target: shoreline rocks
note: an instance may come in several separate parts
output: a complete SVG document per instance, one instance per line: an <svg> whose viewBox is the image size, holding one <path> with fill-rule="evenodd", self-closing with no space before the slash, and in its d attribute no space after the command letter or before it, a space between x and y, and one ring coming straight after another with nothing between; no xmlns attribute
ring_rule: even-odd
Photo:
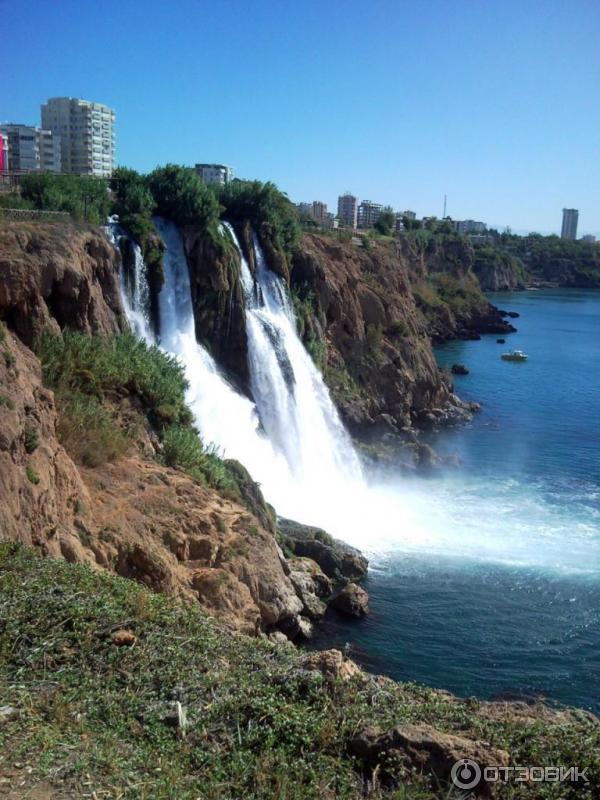
<svg viewBox="0 0 600 800"><path fill-rule="evenodd" d="M367 615L369 610L369 600L368 593L361 587L354 583L350 582L343 587L338 594L334 596L331 602L332 607L341 613L350 616L359 618Z"/></svg>

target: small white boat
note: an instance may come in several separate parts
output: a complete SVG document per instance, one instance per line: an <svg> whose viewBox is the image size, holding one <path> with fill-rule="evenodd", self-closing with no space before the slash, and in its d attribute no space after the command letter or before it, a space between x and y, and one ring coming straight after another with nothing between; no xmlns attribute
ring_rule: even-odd
<svg viewBox="0 0 600 800"><path fill-rule="evenodd" d="M510 352L504 353L501 356L502 359L508 361L525 361L529 358L523 351L519 350L514 350Z"/></svg>

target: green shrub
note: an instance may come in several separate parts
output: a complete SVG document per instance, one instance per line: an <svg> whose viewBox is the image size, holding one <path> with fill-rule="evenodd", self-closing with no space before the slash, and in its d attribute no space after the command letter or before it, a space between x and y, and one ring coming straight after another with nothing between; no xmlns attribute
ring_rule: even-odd
<svg viewBox="0 0 600 800"><path fill-rule="evenodd" d="M67 175L57 175L50 173L39 172L23 176L21 180L21 194L24 200L30 203L32 207L39 210L62 211L68 212L75 219L80 220L84 219L95 224L102 223L110 211L111 202L108 190L108 181L85 176Z"/></svg>
<svg viewBox="0 0 600 800"><path fill-rule="evenodd" d="M75 461L89 467L95 467L124 455L131 445L131 431L122 431L115 417L96 397L70 391L59 391L56 395L56 402L59 413L57 428L58 439Z"/></svg>
<svg viewBox="0 0 600 800"><path fill-rule="evenodd" d="M286 194L280 191L273 182L247 181L235 180L215 189L219 203L224 207L223 216L233 221L241 221L249 220L256 232L260 235L262 240L268 240L273 247L289 255L295 251L298 245L301 231L297 210Z"/></svg>
<svg viewBox="0 0 600 800"><path fill-rule="evenodd" d="M10 409L14 409L14 404L12 400L8 397L2 394L0 394L0 407L5 407Z"/></svg>
<svg viewBox="0 0 600 800"><path fill-rule="evenodd" d="M27 453L30 454L36 450L39 444L39 433L37 427L30 423L27 423L24 428L24 446Z"/></svg>
<svg viewBox="0 0 600 800"><path fill-rule="evenodd" d="M196 479L237 495L237 484L227 466L215 452L204 448L196 430L190 426L172 425L165 430L162 439L163 450L162 455L165 464L172 467L179 467Z"/></svg>
<svg viewBox="0 0 600 800"><path fill-rule="evenodd" d="M1 320L0 323L0 344L4 342L6 338L6 328L3 322Z"/></svg>
<svg viewBox="0 0 600 800"><path fill-rule="evenodd" d="M44 379L51 386L65 388L99 398L108 397L120 398L128 394L137 395L151 421L158 429L173 422L191 423L191 413L185 403L185 393L187 386L183 368L176 358L168 355L155 346L150 346L130 333L112 337L91 337L65 330L63 336L44 333L37 344L37 351L42 363Z"/></svg>
<svg viewBox="0 0 600 800"><path fill-rule="evenodd" d="M154 199L157 213L181 225L196 225L206 230L211 229L216 230L219 218L220 207L214 192L202 182L193 169L172 164L156 169L146 177L146 184Z"/></svg>
<svg viewBox="0 0 600 800"><path fill-rule="evenodd" d="M39 477L35 470L32 467L28 466L26 468L26 475L29 481L34 485L38 485L40 481Z"/></svg>

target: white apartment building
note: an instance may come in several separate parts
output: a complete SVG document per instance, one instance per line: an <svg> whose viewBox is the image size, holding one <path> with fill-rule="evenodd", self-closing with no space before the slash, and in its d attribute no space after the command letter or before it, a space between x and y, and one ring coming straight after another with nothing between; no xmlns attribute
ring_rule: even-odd
<svg viewBox="0 0 600 800"><path fill-rule="evenodd" d="M225 185L233 179L233 169L227 165L219 164L195 164L195 171L204 183Z"/></svg>
<svg viewBox="0 0 600 800"><path fill-rule="evenodd" d="M61 137L62 171L73 174L109 177L116 165L115 128L115 111L106 105L76 98L63 97L50 99L41 107L42 127Z"/></svg>
<svg viewBox="0 0 600 800"><path fill-rule="evenodd" d="M358 207L358 199L349 192L346 193L338 197L338 217L343 224L354 229L357 227Z"/></svg>
<svg viewBox="0 0 600 800"><path fill-rule="evenodd" d="M60 137L54 135L50 131L27 125L8 123L0 125L0 133L6 143L5 158L5 168L10 172L33 171L61 172L61 160Z"/></svg>

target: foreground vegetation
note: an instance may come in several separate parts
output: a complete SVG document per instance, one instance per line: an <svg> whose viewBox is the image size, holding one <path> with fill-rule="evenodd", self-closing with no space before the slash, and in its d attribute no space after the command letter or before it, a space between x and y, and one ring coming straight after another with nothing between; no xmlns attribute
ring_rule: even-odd
<svg viewBox="0 0 600 800"><path fill-rule="evenodd" d="M0 705L12 708L0 726L0 771L14 782L25 781L21 797L38 781L48 781L61 797L98 797L143 800L217 798L324 800L363 797L361 766L350 754L347 742L366 725L392 726L412 722L430 722L437 729L475 738L509 750L517 764L566 764L589 768L590 785L578 788L549 784L501 786L501 797L591 798L600 763L600 729L583 715L578 721L555 723L487 715L478 701L460 702L428 688L358 676L346 682L306 669L298 651L229 633L194 608L183 607L132 582L77 565L40 559L18 545L0 545L0 597L3 624L0 630ZM428 798L449 796L427 774L400 761L386 767L372 785L371 797ZM173 702L180 702L188 718L185 730L172 725ZM385 777L390 791L380 786Z"/></svg>

